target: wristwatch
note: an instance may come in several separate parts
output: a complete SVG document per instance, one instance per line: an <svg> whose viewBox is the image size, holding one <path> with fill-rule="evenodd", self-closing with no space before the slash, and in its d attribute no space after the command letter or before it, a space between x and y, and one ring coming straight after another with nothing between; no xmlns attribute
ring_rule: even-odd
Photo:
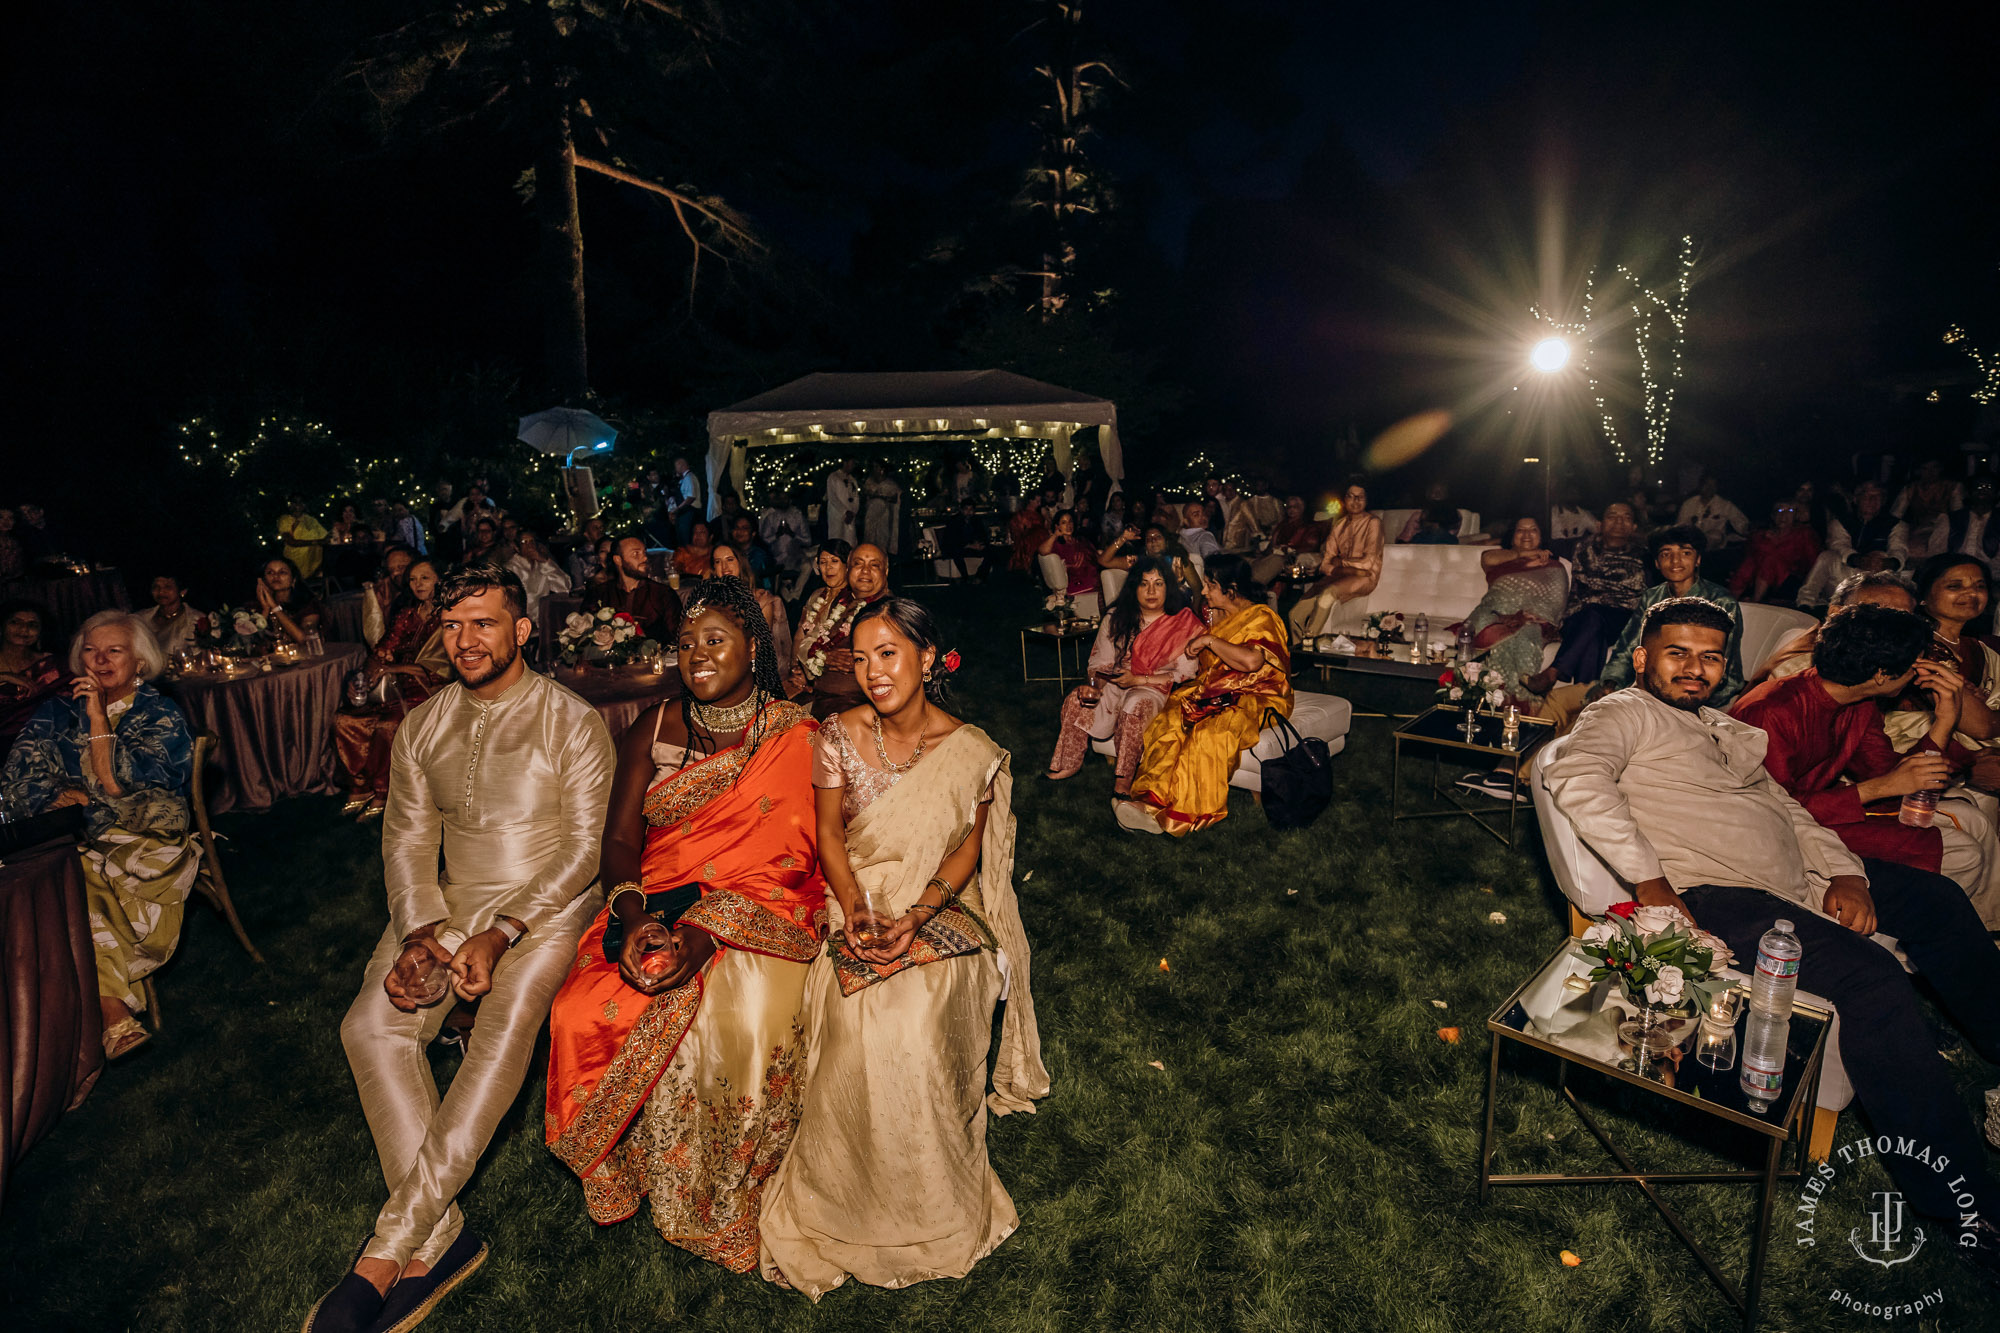
<svg viewBox="0 0 2000 1333"><path fill-rule="evenodd" d="M503 917L496 917L492 924L492 928L498 930L506 937L507 947L511 948L526 932L520 927Z"/></svg>

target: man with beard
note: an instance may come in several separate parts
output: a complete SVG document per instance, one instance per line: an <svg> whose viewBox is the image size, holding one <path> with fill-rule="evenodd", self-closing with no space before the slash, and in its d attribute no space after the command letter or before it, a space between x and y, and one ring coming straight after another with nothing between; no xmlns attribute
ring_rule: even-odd
<svg viewBox="0 0 2000 1333"><path fill-rule="evenodd" d="M1650 608L1633 662L1638 683L1589 705L1543 771L1550 793L1579 834L1630 888L1637 903L1672 908L1723 940L1739 960L1754 959L1760 938L1780 916L1792 922L1803 947L1797 985L1832 1001L1842 1015L1841 1054L1858 1100L1877 1133L1913 1139L1953 1163L1944 1175L1904 1157L1884 1154L1881 1161L1914 1208L1959 1230L1954 1194L1968 1189L1984 1200L1997 1192L1983 1170L1984 1149L1934 1042L1916 991L1894 956L1868 937L1878 929L1895 937L1982 1057L2000 1063L2000 959L1963 891L1943 876L1882 860L1858 858L1785 791L1764 768L1766 733L1706 706L1724 675L1733 620L1727 612L1699 598L1676 598ZM1982 1220L1978 1248L1960 1252L1989 1273L2000 1271L1999 1232Z"/></svg>
<svg viewBox="0 0 2000 1333"><path fill-rule="evenodd" d="M613 578L590 587L581 610L589 615L604 607L628 614L637 622L644 637L668 645L677 638L682 612L681 600L673 588L650 578L646 545L640 538L627 536L615 543L610 562Z"/></svg>
<svg viewBox="0 0 2000 1333"><path fill-rule="evenodd" d="M521 651L533 628L518 577L491 565L463 569L437 588L442 641L459 678L412 711L395 738L382 848L391 920L367 965L361 991L342 1024L341 1034L390 1193L353 1268L312 1310L304 1333L411 1327L484 1261L487 1246L465 1228L455 1200L520 1089L541 1028L602 896L593 889L615 755L605 724L590 703L527 667ZM482 1003L461 1064L441 1102L424 1053L451 1006L441 1001L451 992ZM440 966L449 968L450 988L437 984Z"/></svg>

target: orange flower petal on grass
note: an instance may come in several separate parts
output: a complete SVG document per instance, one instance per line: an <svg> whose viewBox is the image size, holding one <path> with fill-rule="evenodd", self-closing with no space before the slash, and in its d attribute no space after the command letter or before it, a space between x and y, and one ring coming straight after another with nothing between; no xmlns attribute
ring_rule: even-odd
<svg viewBox="0 0 2000 1333"><path fill-rule="evenodd" d="M1560 1259L1563 1266L1572 1268L1580 1265L1582 1261L1579 1256L1569 1250L1565 1249L1560 1252Z"/></svg>
<svg viewBox="0 0 2000 1333"><path fill-rule="evenodd" d="M1169 972L1170 970L1168 959L1162 958L1159 964L1159 971L1163 972Z"/></svg>
<svg viewBox="0 0 2000 1333"><path fill-rule="evenodd" d="M1454 1026L1438 1028L1437 1034L1440 1039L1448 1043L1457 1044L1460 1039L1460 1029Z"/></svg>

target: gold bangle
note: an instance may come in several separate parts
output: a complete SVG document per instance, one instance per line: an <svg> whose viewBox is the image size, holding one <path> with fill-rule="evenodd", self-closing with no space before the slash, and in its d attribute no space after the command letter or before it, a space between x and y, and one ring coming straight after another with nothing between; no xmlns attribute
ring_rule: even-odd
<svg viewBox="0 0 2000 1333"><path fill-rule="evenodd" d="M616 904L619 897L626 892L634 892L639 893L642 899L642 909L645 896L643 887L639 881L627 880L615 885L611 891L608 902L612 915L616 915Z"/></svg>

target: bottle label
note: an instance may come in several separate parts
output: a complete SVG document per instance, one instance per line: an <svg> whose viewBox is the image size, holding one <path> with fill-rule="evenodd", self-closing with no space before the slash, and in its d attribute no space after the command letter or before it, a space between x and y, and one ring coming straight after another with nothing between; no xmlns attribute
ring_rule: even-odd
<svg viewBox="0 0 2000 1333"><path fill-rule="evenodd" d="M1746 1065L1741 1076L1741 1082L1744 1087L1776 1093L1782 1089L1782 1070L1768 1073L1756 1070Z"/></svg>
<svg viewBox="0 0 2000 1333"><path fill-rule="evenodd" d="M1788 959L1777 959L1760 951L1757 961L1757 970L1760 974L1779 980L1789 979L1797 976L1800 960L1796 958Z"/></svg>

